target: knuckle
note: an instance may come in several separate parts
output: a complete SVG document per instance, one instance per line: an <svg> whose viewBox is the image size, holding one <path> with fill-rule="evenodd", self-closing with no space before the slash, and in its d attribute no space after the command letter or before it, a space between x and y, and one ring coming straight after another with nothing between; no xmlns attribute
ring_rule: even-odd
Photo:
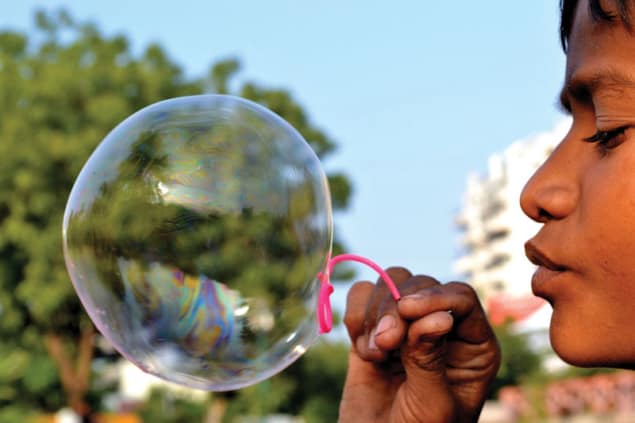
<svg viewBox="0 0 635 423"><path fill-rule="evenodd" d="M374 285L370 282L366 281L360 281L362 282L357 282L352 285L349 290L347 294L347 304L349 305L353 303L357 302L362 298L368 297L369 293L374 289Z"/></svg>
<svg viewBox="0 0 635 423"><path fill-rule="evenodd" d="M355 317L347 310L342 320L344 324L348 329L352 329L357 324L359 320L355 315Z"/></svg>
<svg viewBox="0 0 635 423"><path fill-rule="evenodd" d="M431 286L440 285L440 282L435 278L428 275L419 274L413 277L410 279L414 282L413 283L425 288Z"/></svg>
<svg viewBox="0 0 635 423"><path fill-rule="evenodd" d="M409 295L415 293L419 291L440 285L440 282L434 278L426 275L417 275L410 278L402 284L400 285L399 290L402 295Z"/></svg>
<svg viewBox="0 0 635 423"><path fill-rule="evenodd" d="M378 305L376 315L378 321L383 315L389 314L398 315L397 310L397 303L392 296L384 296L380 303Z"/></svg>
<svg viewBox="0 0 635 423"><path fill-rule="evenodd" d="M370 294L374 288L374 286L371 282L362 281L352 285L347 295L346 307L342 321L347 328L354 331L359 330L359 328L363 323L365 314L370 297Z"/></svg>
<svg viewBox="0 0 635 423"><path fill-rule="evenodd" d="M446 284L448 288L453 290L459 294L469 296L477 299L477 294L474 288L470 285L464 282L454 281Z"/></svg>
<svg viewBox="0 0 635 423"><path fill-rule="evenodd" d="M399 266L391 266L386 269L386 273L392 278L395 284L399 285L404 282L408 280L412 275L412 274L407 268ZM377 281L383 284L384 282L381 278Z"/></svg>

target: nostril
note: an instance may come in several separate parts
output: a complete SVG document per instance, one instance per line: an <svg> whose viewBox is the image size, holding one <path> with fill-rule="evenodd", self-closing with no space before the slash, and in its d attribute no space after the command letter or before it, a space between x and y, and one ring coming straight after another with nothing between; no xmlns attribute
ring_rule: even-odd
<svg viewBox="0 0 635 423"><path fill-rule="evenodd" d="M541 207L527 195L527 190L524 190L521 196L520 200L520 205L523 212L526 216L533 220L537 222L543 222L549 219L550 215L545 209Z"/></svg>
<svg viewBox="0 0 635 423"><path fill-rule="evenodd" d="M530 188L531 179L525 186L522 191L519 199L520 207L524 214L533 220L537 220L540 219L541 209L535 201L535 194Z"/></svg>
<svg viewBox="0 0 635 423"><path fill-rule="evenodd" d="M537 222L542 223L553 220L557 220L565 218L575 210L577 203L579 193L570 181L560 178L558 179L554 178L547 181L543 179L538 180L535 176L530 181L521 194L520 204L523 211L528 217Z"/></svg>
<svg viewBox="0 0 635 423"><path fill-rule="evenodd" d="M543 223L553 219L555 217L546 210L541 208L538 211L538 216L537 221Z"/></svg>

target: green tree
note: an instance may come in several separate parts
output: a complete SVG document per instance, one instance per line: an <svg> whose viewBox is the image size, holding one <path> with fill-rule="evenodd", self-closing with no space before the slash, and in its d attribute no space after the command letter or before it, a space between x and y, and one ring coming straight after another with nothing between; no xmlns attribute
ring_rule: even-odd
<svg viewBox="0 0 635 423"><path fill-rule="evenodd" d="M299 360L282 373L258 384L236 392L231 395L224 421L230 423L238 416L260 416L276 413L281 413L302 416L307 423L327 423L337 421L340 400L343 387L349 349L347 345L343 343L320 342L313 347Z"/></svg>
<svg viewBox="0 0 635 423"><path fill-rule="evenodd" d="M79 170L98 143L115 125L140 108L166 98L203 93L211 86L218 92L227 92L240 67L238 60L230 60L213 65L207 78L187 79L181 68L157 45L149 45L138 57L131 52L128 39L124 35L105 36L94 24L75 22L67 12L55 13L37 12L34 34L0 30L0 156L3 162L0 172L0 421L17 421L16 416L31 412L52 411L67 404L84 416L99 407L99 391L91 382L92 364L95 357L95 329L85 314L68 278L61 250L61 223L66 199ZM289 121L305 138L322 160L334 151L334 143L311 122L303 108L283 89L271 89L246 81L234 93L263 104ZM331 174L329 178L334 209L347 207L351 188L343 174Z"/></svg>
<svg viewBox="0 0 635 423"><path fill-rule="evenodd" d="M207 404L203 401L188 398L183 395L179 396L165 389L153 389L148 399L137 411L143 422L152 423L176 423L174 422L192 423L203 422L207 412Z"/></svg>
<svg viewBox="0 0 635 423"><path fill-rule="evenodd" d="M510 322L495 327L495 332L500 344L502 353L502 360L500 368L495 380L491 395L495 396L499 389L504 386L511 385L520 385L532 378L538 377L542 369L542 354L531 349L526 336L522 334L514 333Z"/></svg>

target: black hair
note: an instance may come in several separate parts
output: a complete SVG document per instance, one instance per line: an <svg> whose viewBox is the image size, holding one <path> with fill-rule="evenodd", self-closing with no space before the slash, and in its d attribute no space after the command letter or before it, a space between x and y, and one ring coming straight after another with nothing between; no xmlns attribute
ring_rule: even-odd
<svg viewBox="0 0 635 423"><path fill-rule="evenodd" d="M631 23L629 13L629 0L612 0L617 7L617 13L615 14L607 11L603 9L600 0L589 0L589 8L591 15L595 21L603 21L612 22L617 18L629 28ZM568 40L572 29L575 10L579 0L560 0L561 19L560 30L560 38L562 47L565 52L567 51Z"/></svg>

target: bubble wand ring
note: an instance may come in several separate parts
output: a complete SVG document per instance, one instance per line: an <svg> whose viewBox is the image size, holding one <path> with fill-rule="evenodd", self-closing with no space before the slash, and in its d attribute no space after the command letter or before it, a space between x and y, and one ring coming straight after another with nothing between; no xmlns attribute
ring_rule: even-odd
<svg viewBox="0 0 635 423"><path fill-rule="evenodd" d="M319 329L319 333L322 334L330 332L332 328L332 309L330 301L330 296L333 292L334 288L330 281L330 276L335 265L344 261L355 261L366 265L376 271L384 281L388 287L394 299L399 300L401 296L393 280L382 268L372 261L364 257L353 254L341 254L329 259L325 273L319 273L318 278L321 283L318 298L318 308L317 313Z"/></svg>

